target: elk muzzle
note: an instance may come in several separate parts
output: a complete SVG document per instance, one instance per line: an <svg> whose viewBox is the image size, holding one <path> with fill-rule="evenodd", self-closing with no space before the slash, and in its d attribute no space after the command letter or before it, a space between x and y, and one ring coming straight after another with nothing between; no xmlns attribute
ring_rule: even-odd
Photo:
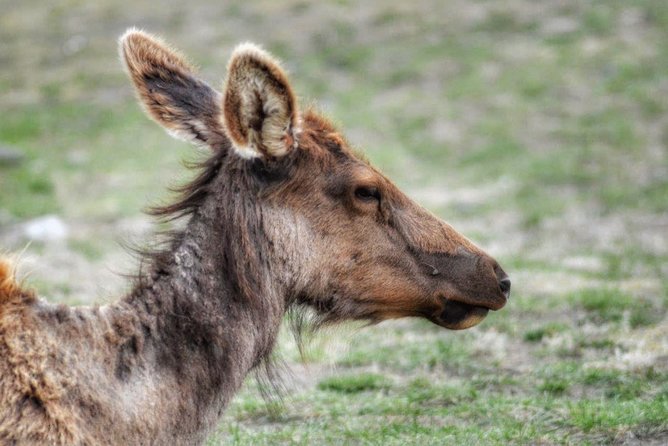
<svg viewBox="0 0 668 446"><path fill-rule="evenodd" d="M464 249L460 249L455 253L424 253L419 256L420 262L426 266L426 272L431 278L439 306L436 312L429 317L434 323L450 329L463 329L471 327L481 322L490 310L496 311L504 307L510 295L511 282L508 276L494 259L483 253L473 253Z"/></svg>

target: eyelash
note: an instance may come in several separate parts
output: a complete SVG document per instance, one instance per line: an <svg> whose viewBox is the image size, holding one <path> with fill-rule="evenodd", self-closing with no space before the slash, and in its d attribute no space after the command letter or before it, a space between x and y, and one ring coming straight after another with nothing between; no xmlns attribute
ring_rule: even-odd
<svg viewBox="0 0 668 446"><path fill-rule="evenodd" d="M364 201L368 201L375 200L380 201L381 196L379 190L375 187L358 187L355 191L355 197L359 199Z"/></svg>

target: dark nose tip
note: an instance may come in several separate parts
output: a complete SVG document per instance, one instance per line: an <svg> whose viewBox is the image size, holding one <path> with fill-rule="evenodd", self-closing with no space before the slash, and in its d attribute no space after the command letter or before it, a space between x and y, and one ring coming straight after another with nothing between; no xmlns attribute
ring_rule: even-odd
<svg viewBox="0 0 668 446"><path fill-rule="evenodd" d="M498 264L496 264L494 269L498 279L499 287L502 292L507 300L510 297L511 281L508 276Z"/></svg>
<svg viewBox="0 0 668 446"><path fill-rule="evenodd" d="M511 281L507 276L502 278L499 281L499 286L504 295L505 295L506 299L509 299L510 295L511 283Z"/></svg>

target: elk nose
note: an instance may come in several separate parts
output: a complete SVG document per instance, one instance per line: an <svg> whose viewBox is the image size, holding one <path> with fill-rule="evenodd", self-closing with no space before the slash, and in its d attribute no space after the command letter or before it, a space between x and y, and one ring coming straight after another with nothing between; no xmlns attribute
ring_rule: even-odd
<svg viewBox="0 0 668 446"><path fill-rule="evenodd" d="M499 281L499 286L501 290L506 298L507 300L510 297L511 281L508 276L503 276Z"/></svg>
<svg viewBox="0 0 668 446"><path fill-rule="evenodd" d="M508 276L502 268L496 263L494 268L497 278L500 290L508 300L510 296L511 282Z"/></svg>

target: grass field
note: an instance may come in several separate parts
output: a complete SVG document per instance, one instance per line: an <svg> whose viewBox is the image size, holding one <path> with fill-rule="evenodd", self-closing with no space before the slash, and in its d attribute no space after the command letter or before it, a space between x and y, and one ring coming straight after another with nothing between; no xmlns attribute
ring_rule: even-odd
<svg viewBox="0 0 668 446"><path fill-rule="evenodd" d="M142 206L169 198L166 187L189 177L178 160L195 158L198 151L168 137L141 113L116 56L116 39L127 27L137 26L162 35L192 57L208 80L220 86L228 55L235 44L246 39L259 42L284 60L303 104L315 101L368 157L410 195L450 223L496 257L513 279L513 295L507 307L471 330L452 333L418 320L403 320L370 327L344 326L317 334L301 358L287 329L282 336L278 355L285 367L283 396L265 400L256 381L250 378L208 444L375 444L390 445L491 444L668 444L668 2L661 0L560 1L418 0L411 2L310 2L290 0L231 3L170 0L157 9L151 1L130 2L61 0L50 2L0 0L0 143L26 155L19 166L0 165L0 250L20 251L31 282L48 300L75 303L107 302L125 290L121 272L132 270L133 260L118 242L145 240L153 230L149 219L140 213ZM43 215L55 215L65 224L67 235L30 241L24 228Z"/></svg>

